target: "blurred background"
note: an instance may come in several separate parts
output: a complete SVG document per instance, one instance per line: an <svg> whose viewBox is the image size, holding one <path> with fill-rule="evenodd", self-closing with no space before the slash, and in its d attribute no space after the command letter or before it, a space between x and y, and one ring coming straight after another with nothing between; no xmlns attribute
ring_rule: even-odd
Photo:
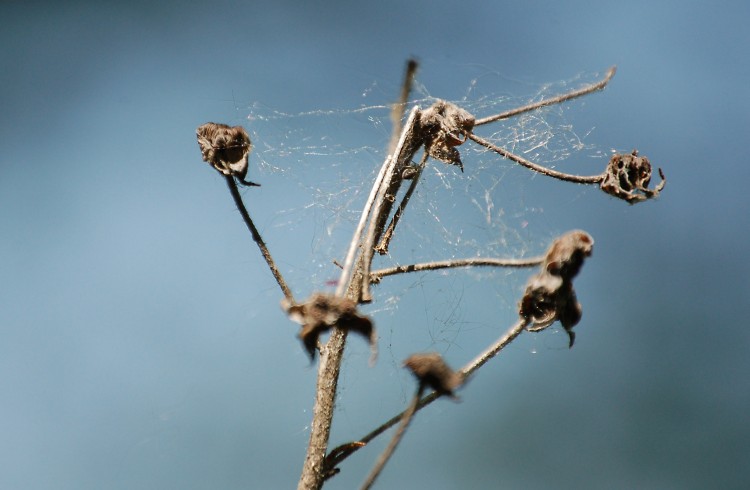
<svg viewBox="0 0 750 490"><path fill-rule="evenodd" d="M248 206L299 299L339 277L330 260L342 257L355 220L390 133L386 106L396 98L405 61L412 55L420 60L416 98L443 97L498 111L580 86L616 63L618 72L608 89L545 115L565 134L571 123L586 146L573 156L580 173L598 173L611 152L638 148L669 180L661 198L631 207L590 188L534 177L496 158L498 191L492 198L493 229L502 228L510 256L540 254L555 235L573 228L584 228L597 240L594 254L575 283L585 313L570 351L559 328L519 337L461 391L461 403L441 400L419 413L378 483L380 488L743 488L750 476L745 464L750 454L750 335L745 324L748 311L748 166L743 162L750 119L748 5L743 2L312 2L6 2L1 7L0 80L0 489L295 488L307 445L316 374L279 306L279 292L231 201L222 177L200 160L194 129L208 120L246 126L255 142L249 177L264 187L243 191ZM370 369L366 344L356 337L349 343L331 445L355 440L406 406L415 384L398 366L411 351L436 349L458 368L509 327L528 274L456 272L399 278L375 288L376 300L368 309L380 332L380 362ZM463 194L485 180L467 160L464 175L437 162L415 216L411 232L393 245L393 262L448 258L466 209L477 207ZM350 458L325 488L357 488L387 441L384 437ZM449 239L430 237L430 203L457 206L440 208ZM428 192L451 188L443 200Z"/></svg>

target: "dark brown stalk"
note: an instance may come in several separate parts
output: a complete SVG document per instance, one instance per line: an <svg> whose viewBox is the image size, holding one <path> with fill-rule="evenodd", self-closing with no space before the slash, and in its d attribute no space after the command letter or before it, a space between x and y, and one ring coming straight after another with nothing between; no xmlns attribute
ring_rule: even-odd
<svg viewBox="0 0 750 490"><path fill-rule="evenodd" d="M255 226L244 204L233 175L225 175L225 179L238 210L251 233L253 239L258 246L272 273L283 293L285 297L290 303L294 304L295 300L281 273L278 269L268 249L259 232Z"/></svg>
<svg viewBox="0 0 750 490"><path fill-rule="evenodd" d="M604 179L604 174L588 176L582 176L560 172L537 164L526 159L492 143L472 133L467 136L479 144L497 153L502 156L523 166L544 175L552 177L560 180L584 184L598 184Z"/></svg>

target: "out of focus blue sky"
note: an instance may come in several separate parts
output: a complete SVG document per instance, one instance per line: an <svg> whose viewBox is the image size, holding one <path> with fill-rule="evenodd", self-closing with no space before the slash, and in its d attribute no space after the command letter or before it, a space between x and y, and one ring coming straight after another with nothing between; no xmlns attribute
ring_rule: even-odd
<svg viewBox="0 0 750 490"><path fill-rule="evenodd" d="M442 400L420 413L379 482L381 488L742 488L750 478L746 464L750 454L750 334L746 324L750 286L747 255L750 171L745 163L750 117L749 7L743 2L263 2L133 2L2 2L0 108L0 489L166 488L288 488L296 486L307 442L316 375L295 337L296 330L277 306L280 295L232 204L222 179L201 161L193 131L206 120L244 125L256 136L249 116L257 106L290 113L355 108L394 100L406 58L420 59L419 81L432 95L458 99L476 74L496 74L496 93L531 97L547 82L560 82L619 66L610 88L575 105L570 115L600 151L638 149L666 172L669 182L660 199L631 207L595 191L536 178L523 180L524 218L539 228L526 253L539 253L550 236L576 227L595 237L596 251L575 284L585 312L574 349L560 349L553 332L522 336L461 391L461 404ZM370 310L381 332L379 365L368 369L366 348L352 341L335 421L332 445L358 438L405 406L412 382L397 367L405 353L397 340L400 327L428 338L445 305L427 294L433 276L425 275L396 285L389 294L402 297L399 308L379 313L377 301ZM326 234L303 223L286 229L288 204L299 189L251 157L250 178L265 185L244 195L281 266L304 278L313 239ZM452 303L473 326L451 338L451 349L425 338L414 345L445 351L449 363L460 367L507 327L516 297L483 309ZM361 482L386 440L358 452L325 488L353 488ZM454 295L481 298L489 287L456 272ZM329 137L343 139L352 120L342 111ZM373 134L373 147L387 141L387 128ZM301 296L319 285L293 285ZM355 164L378 164L375 155ZM275 162L294 173L293 163Z"/></svg>

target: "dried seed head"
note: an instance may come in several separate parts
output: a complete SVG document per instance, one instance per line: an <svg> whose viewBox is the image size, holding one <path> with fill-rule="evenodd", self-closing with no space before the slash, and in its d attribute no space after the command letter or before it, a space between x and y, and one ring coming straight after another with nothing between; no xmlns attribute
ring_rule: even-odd
<svg viewBox="0 0 750 490"><path fill-rule="evenodd" d="M426 150L431 157L449 164L457 165L463 170L460 154L456 148L465 142L468 134L473 130L475 119L469 112L451 103L439 100L420 114L420 126L423 131Z"/></svg>
<svg viewBox="0 0 750 490"><path fill-rule="evenodd" d="M593 238L587 233L579 230L575 230L559 237L555 240L546 253L543 265L543 269L554 276L559 276L568 281L572 280L578 273L582 265L585 258L591 255L594 242Z"/></svg>
<svg viewBox="0 0 750 490"><path fill-rule="evenodd" d="M252 146L249 136L243 127L239 126L231 127L224 124L209 122L198 127L196 132L203 159L224 175L237 177L241 182L247 185L259 185L245 180L248 168L248 159Z"/></svg>
<svg viewBox="0 0 750 490"><path fill-rule="evenodd" d="M637 150L633 150L630 154L616 154L612 156L606 169L600 186L603 191L615 197L623 199L632 204L658 196L666 183L662 170L659 168L659 174L662 180L654 189L648 189L652 175L652 168L648 158L639 156Z"/></svg>
<svg viewBox="0 0 750 490"><path fill-rule="evenodd" d="M447 365L439 354L435 353L427 353L425 354L413 354L404 361L404 366L411 370L414 375L418 380L421 387L430 387L436 392L442 395L447 395L455 399L456 397L453 391L463 383L463 376L455 372Z"/></svg>
<svg viewBox="0 0 750 490"><path fill-rule="evenodd" d="M292 320L302 325L299 337L310 357L314 359L317 343L320 335L335 326L358 333L368 339L374 360L377 350L377 336L372 321L367 317L359 314L354 301L328 294L320 293L315 293L302 304L291 304L286 300L282 301L282 306Z"/></svg>
<svg viewBox="0 0 750 490"><path fill-rule="evenodd" d="M593 244L593 237L582 231L572 231L555 240L548 250L539 273L530 279L523 297L519 305L519 315L530 322L526 329L530 331L541 331L558 319L570 337L569 346L573 346L575 335L572 329L580 320L582 315L582 308L576 297L572 281L579 271L585 258L591 255Z"/></svg>

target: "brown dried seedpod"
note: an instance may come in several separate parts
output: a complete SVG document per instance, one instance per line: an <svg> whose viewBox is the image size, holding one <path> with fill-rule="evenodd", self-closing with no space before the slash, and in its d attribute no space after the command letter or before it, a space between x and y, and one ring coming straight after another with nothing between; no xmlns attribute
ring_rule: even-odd
<svg viewBox="0 0 750 490"><path fill-rule="evenodd" d="M559 237L554 241L546 253L542 268L546 271L553 275L562 277L565 280L571 281L578 273L582 265L585 258L591 255L594 242L592 237L586 232L579 230L574 230Z"/></svg>
<svg viewBox="0 0 750 490"><path fill-rule="evenodd" d="M455 399L454 390L462 384L463 380L463 376L455 372L447 365L439 354L435 353L425 353L423 354L413 354L404 361L404 366L411 370L414 375L418 380L421 388L429 387L439 394L443 395L447 395Z"/></svg>
<svg viewBox="0 0 750 490"><path fill-rule="evenodd" d="M533 332L541 331L551 325L555 320L559 320L569 337L569 347L573 346L575 339L575 334L571 329L580 321L582 314L582 307L578 302L571 282L564 281L559 277L544 273L532 278L519 305L519 314L531 323L526 329Z"/></svg>
<svg viewBox="0 0 750 490"><path fill-rule="evenodd" d="M258 186L259 184L245 180L248 168L248 159L252 146L249 136L243 127L239 126L230 127L224 124L209 122L198 127L196 132L203 159L224 175L236 177L242 183L249 186Z"/></svg>
<svg viewBox="0 0 750 490"><path fill-rule="evenodd" d="M465 142L468 134L473 130L475 119L469 112L451 103L439 100L420 114L420 126L424 134L426 150L431 157L449 164L458 165L463 172L463 165L458 150L454 147L459 146Z"/></svg>
<svg viewBox="0 0 750 490"><path fill-rule="evenodd" d="M639 156L637 150L633 150L630 154L614 154L609 162L600 185L603 191L615 197L623 199L632 204L658 196L666 182L662 169L657 170L662 180L653 190L648 188L652 175L652 168L648 158Z"/></svg>
<svg viewBox="0 0 750 490"><path fill-rule="evenodd" d="M302 325L299 337L310 357L314 359L317 343L320 335L335 326L346 330L353 331L367 338L374 358L377 351L377 336L372 321L366 316L360 315L356 307L356 303L349 299L323 293L315 293L302 304L291 304L286 300L282 301L282 306L292 320Z"/></svg>
<svg viewBox="0 0 750 490"><path fill-rule="evenodd" d="M569 348L574 344L575 335L572 329L580 320L582 315L582 308L576 297L572 281L579 271L585 258L591 255L594 241L592 237L583 231L572 231L555 240L547 252L540 272L529 280L525 293L519 305L519 315L530 323L525 329L532 331L541 331L558 319L569 336Z"/></svg>

